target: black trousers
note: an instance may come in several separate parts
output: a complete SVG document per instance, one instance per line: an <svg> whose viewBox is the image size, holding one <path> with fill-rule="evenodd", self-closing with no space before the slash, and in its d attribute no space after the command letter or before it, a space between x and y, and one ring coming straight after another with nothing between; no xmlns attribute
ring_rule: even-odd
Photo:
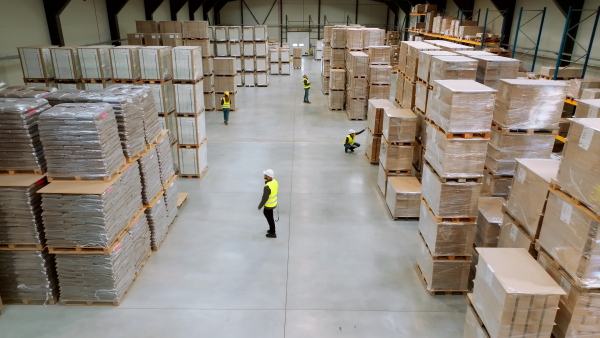
<svg viewBox="0 0 600 338"><path fill-rule="evenodd" d="M270 208L264 207L263 209L263 213L269 225L269 229L268 232L272 234L274 234L276 233L274 217L274 208Z"/></svg>

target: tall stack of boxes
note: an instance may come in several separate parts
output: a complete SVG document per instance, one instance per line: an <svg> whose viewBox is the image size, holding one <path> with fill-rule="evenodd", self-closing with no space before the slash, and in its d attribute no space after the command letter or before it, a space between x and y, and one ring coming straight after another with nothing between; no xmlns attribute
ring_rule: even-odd
<svg viewBox="0 0 600 338"><path fill-rule="evenodd" d="M139 52L140 60L140 83L151 88L154 96L159 114L167 115L175 110L175 92L173 82L173 67L171 47L163 46L148 46L140 48Z"/></svg>
<svg viewBox="0 0 600 338"><path fill-rule="evenodd" d="M112 73L112 67L110 59L110 50L113 46L90 46L86 47L77 47L78 55L81 67L82 80L83 84L83 89L90 90L100 90L106 88L111 83Z"/></svg>
<svg viewBox="0 0 600 338"><path fill-rule="evenodd" d="M292 50L293 63L293 67L294 69L298 69L302 68L302 47L293 47Z"/></svg>
<svg viewBox="0 0 600 338"><path fill-rule="evenodd" d="M224 93L228 92L231 99L231 111L236 111L237 107L236 106L236 80L239 75L236 70L235 58L231 57L217 57L213 59L214 80L215 96L215 102L217 110L222 111L220 103L220 98L223 97Z"/></svg>
<svg viewBox="0 0 600 338"><path fill-rule="evenodd" d="M403 41L400 47L398 68L400 73L397 78L396 82L395 97L397 104L406 109L413 109L415 104L415 96L417 76L419 57L419 51L431 51L440 50L440 48L428 43L417 41Z"/></svg>
<svg viewBox="0 0 600 338"><path fill-rule="evenodd" d="M54 81L54 69L50 52L50 48L55 46L30 46L28 47L19 47L18 50L20 60L23 73L23 82L29 86L44 86L48 87L55 86Z"/></svg>
<svg viewBox="0 0 600 338"><path fill-rule="evenodd" d="M76 89L82 89L83 87L81 80L81 67L77 49L73 47L52 47L50 50L54 72L54 78L57 88L61 90Z"/></svg>
<svg viewBox="0 0 600 338"><path fill-rule="evenodd" d="M269 66L270 66L268 58L269 58L269 49L267 41L267 26L254 26L254 32L255 54L256 55L255 62L255 85L260 87L264 87L269 85Z"/></svg>
<svg viewBox="0 0 600 338"><path fill-rule="evenodd" d="M330 70L332 54L332 50L331 43L333 26L324 26L323 34L323 55L321 61L321 86L323 94L329 95Z"/></svg>
<svg viewBox="0 0 600 338"><path fill-rule="evenodd" d="M331 49L330 70L343 70L345 73L346 43L346 28L342 27L335 27L332 29L331 44ZM332 110L344 110L345 106L345 90L336 90L331 87L331 80L330 78L329 99L329 108Z"/></svg>
<svg viewBox="0 0 600 338"><path fill-rule="evenodd" d="M368 55L362 52L350 52L347 54L346 65L346 70L347 84L345 84L347 92L347 113L350 119L354 119L361 120L365 118L367 114L367 100L369 96L368 89ZM331 70L331 72L337 72L342 70ZM331 77L329 81L331 87Z"/></svg>
<svg viewBox="0 0 600 338"><path fill-rule="evenodd" d="M381 143L381 139L383 134L384 112L385 108L396 108L391 101L383 99L368 99L367 120L367 133L366 138L365 153L370 163L375 164L379 163L379 158Z"/></svg>
<svg viewBox="0 0 600 338"><path fill-rule="evenodd" d="M368 86L369 90L368 97L371 99L390 99L391 87L391 58L390 60L391 47L387 46L379 46L371 45L368 50L369 64L369 75Z"/></svg>
<svg viewBox="0 0 600 338"><path fill-rule="evenodd" d="M471 80L437 80L433 89L427 108L430 121L426 131L427 145L425 152L422 176L423 195L419 225L419 232L422 239L417 258L417 263L426 285L428 291L433 294L440 292L465 292L467 288L471 258L471 251L475 234L479 198L482 182L482 173L496 94L495 90Z"/></svg>

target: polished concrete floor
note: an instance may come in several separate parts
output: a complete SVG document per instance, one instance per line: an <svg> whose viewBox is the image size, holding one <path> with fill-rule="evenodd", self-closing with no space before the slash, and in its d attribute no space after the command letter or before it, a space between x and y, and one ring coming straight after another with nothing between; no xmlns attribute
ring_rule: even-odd
<svg viewBox="0 0 600 338"><path fill-rule="evenodd" d="M8 306L0 317L0 337L233 337L273 338L344 337L462 337L465 303L463 296L428 296L414 268L418 237L416 222L392 221L376 184L377 167L368 163L362 149L353 154L344 154L342 143L348 128L362 129L367 123L348 120L345 112L328 111L328 97L321 94L318 62L305 57L302 70L295 70L291 76L272 76L268 88L240 88L237 97L238 111L231 113L229 126L224 126L220 112L207 112L209 170L203 179L179 179L178 187L190 195L162 247L152 255L120 307ZM261 212L257 210L263 187L262 170L273 168L279 183L280 220L277 224L278 239L266 239L267 224ZM311 104L303 104L302 72L306 72L312 81ZM357 141L364 143L365 133Z"/></svg>

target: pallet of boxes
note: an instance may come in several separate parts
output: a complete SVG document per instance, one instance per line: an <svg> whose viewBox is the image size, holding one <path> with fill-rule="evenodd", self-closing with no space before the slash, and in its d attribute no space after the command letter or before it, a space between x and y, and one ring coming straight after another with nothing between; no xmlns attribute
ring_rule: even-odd
<svg viewBox="0 0 600 338"><path fill-rule="evenodd" d="M427 140L422 173L422 197L419 223L420 249L416 256L418 272L425 283L427 291L431 294L464 294L467 289L471 260L471 254L475 233L478 210L479 197L482 184L482 173L490 130L496 91L472 80L433 80L433 88L427 108L428 123L426 133ZM467 74L473 72L467 69Z"/></svg>
<svg viewBox="0 0 600 338"><path fill-rule="evenodd" d="M321 83L322 93L325 95L329 95L330 77L330 72L332 53L331 43L333 26L325 26L324 28L323 51L323 55L321 61Z"/></svg>
<svg viewBox="0 0 600 338"><path fill-rule="evenodd" d="M303 52L302 51L302 47L293 47L292 50L293 64L293 68L296 69L301 69L302 67L302 56Z"/></svg>
<svg viewBox="0 0 600 338"><path fill-rule="evenodd" d="M330 72L331 77L331 71L343 72L345 78L345 69L346 61L345 63L346 49L346 27L333 27L331 35L331 47ZM329 106L330 110L345 110L345 82L343 87L340 89L336 89L332 88L332 81L329 77Z"/></svg>
<svg viewBox="0 0 600 338"><path fill-rule="evenodd" d="M215 96L215 102L218 111L222 111L220 101L226 91L228 92L231 100L231 111L237 111L236 100L236 96L237 92L236 87L237 78L241 75L237 73L235 63L235 58L227 57L229 58L218 57L213 59L214 80Z"/></svg>
<svg viewBox="0 0 600 338"><path fill-rule="evenodd" d="M18 50L19 57L23 74L23 81L26 85L30 86L55 87L54 76L54 69L50 52L50 49L56 46L29 46L27 47L19 47Z"/></svg>
<svg viewBox="0 0 600 338"><path fill-rule="evenodd" d="M368 59L368 55L360 51L352 51L347 53L346 62L346 71L339 69L332 69L328 80L330 88L332 85L332 81L335 81L333 90L339 90L342 86L337 78L343 76L344 86L347 92L347 111L348 117L352 120L362 120L366 118L367 114L367 101L369 97L368 86L368 78L369 72Z"/></svg>

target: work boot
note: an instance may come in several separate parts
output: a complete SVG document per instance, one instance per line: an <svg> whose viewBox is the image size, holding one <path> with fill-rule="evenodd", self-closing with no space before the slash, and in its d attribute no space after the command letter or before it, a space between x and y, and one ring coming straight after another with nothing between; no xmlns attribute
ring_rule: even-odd
<svg viewBox="0 0 600 338"><path fill-rule="evenodd" d="M272 233L267 233L266 236L268 238L277 238L276 234L274 233L270 234Z"/></svg>
<svg viewBox="0 0 600 338"><path fill-rule="evenodd" d="M228 125L228 121L223 122L226 124L224 125Z"/></svg>
<svg viewBox="0 0 600 338"><path fill-rule="evenodd" d="M348 149L345 149L345 153L348 153Z"/></svg>
<svg viewBox="0 0 600 338"><path fill-rule="evenodd" d="M306 103L311 104L311 102L310 101L306 101Z"/></svg>
<svg viewBox="0 0 600 338"><path fill-rule="evenodd" d="M354 149L350 149L351 152L354 152Z"/></svg>

